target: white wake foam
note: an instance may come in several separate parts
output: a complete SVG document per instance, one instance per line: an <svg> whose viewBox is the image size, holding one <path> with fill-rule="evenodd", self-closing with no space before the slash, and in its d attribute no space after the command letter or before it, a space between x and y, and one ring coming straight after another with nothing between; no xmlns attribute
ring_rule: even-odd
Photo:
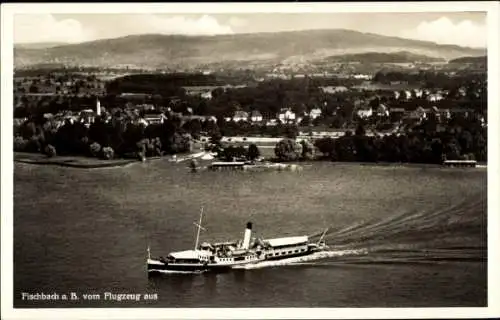
<svg viewBox="0 0 500 320"><path fill-rule="evenodd" d="M154 270L155 272L163 274L201 274L208 271L204 270L206 271L185 271L167 270Z"/></svg>
<svg viewBox="0 0 500 320"><path fill-rule="evenodd" d="M285 266L290 265L303 265L304 262L309 262L329 258L337 257L347 255L358 255L367 253L367 249L360 249L358 250L347 250L327 251L323 251L314 253L306 256L289 258L280 260L272 261L267 261L259 262L254 264L250 264L238 266L233 267L233 269L257 269L269 267Z"/></svg>

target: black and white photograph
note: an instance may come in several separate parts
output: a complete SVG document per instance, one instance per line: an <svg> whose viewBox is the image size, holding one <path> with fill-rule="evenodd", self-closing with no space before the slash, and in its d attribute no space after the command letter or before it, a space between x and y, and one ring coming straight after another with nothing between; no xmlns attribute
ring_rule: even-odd
<svg viewBox="0 0 500 320"><path fill-rule="evenodd" d="M498 138L498 2L348 3L226 3L2 4L2 264L2 319L75 318L269 318L478 317L500 317L498 301L499 222L494 188L499 176L498 159Z"/></svg>

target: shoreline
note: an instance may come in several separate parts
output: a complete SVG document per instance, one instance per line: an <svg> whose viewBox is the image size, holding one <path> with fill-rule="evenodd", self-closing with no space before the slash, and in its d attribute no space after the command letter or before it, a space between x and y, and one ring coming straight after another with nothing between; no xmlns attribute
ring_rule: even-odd
<svg viewBox="0 0 500 320"><path fill-rule="evenodd" d="M68 156L49 158L42 154L30 153L24 153L14 152L14 162L36 165L50 165L73 168L89 169L102 168L123 167L132 163L139 162L138 160L126 159L120 159L106 160L76 156Z"/></svg>
<svg viewBox="0 0 500 320"><path fill-rule="evenodd" d="M119 159L105 160L87 157L77 156L65 156L49 158L42 154L32 153L14 152L14 162L35 165L49 165L72 168L87 169L112 168L125 167L134 163L144 163L143 161L132 159ZM441 164L411 163L379 162L352 162L338 161L340 162L319 159L304 161L282 162L276 162L271 159L266 160L274 163L291 164L312 166L316 163L328 163L334 166L343 166L348 165L365 166L388 167L394 167L450 168ZM167 156L159 156L147 158L145 162L160 160L165 160L177 164L188 160L192 158L204 162L211 162L215 160L206 160L194 157L197 153L180 155L180 159L172 161L173 159L171 155ZM476 167L472 168L461 168L464 169L487 169L487 163L478 163Z"/></svg>
<svg viewBox="0 0 500 320"><path fill-rule="evenodd" d="M196 152L185 154L180 154L176 155L180 159L176 159L169 155L148 157L144 162L138 159L125 158L121 158L106 160L91 157L79 156L57 156L49 159L46 155L38 153L18 152L14 152L14 162L26 164L39 165L48 165L72 168L87 169L112 168L125 167L129 165L161 160L174 163L180 163L191 159L200 154Z"/></svg>

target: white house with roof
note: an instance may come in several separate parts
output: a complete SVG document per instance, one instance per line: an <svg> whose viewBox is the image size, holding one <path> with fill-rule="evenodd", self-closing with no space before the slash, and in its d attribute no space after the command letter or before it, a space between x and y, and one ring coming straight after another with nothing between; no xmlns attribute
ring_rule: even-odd
<svg viewBox="0 0 500 320"><path fill-rule="evenodd" d="M319 88L323 91L323 93L333 94L339 92L344 92L348 91L348 88L344 86L324 86Z"/></svg>
<svg viewBox="0 0 500 320"><path fill-rule="evenodd" d="M484 116L480 115L482 116L479 116L479 121L480 119L481 125L482 127L486 127L487 125L486 121L485 120Z"/></svg>
<svg viewBox="0 0 500 320"><path fill-rule="evenodd" d="M319 108L313 108L309 113L309 118L310 116L311 120L313 120L321 116L322 112L323 111Z"/></svg>
<svg viewBox="0 0 500 320"><path fill-rule="evenodd" d="M420 121L427 118L427 114L425 109L422 107L420 106L415 109L416 110L411 111L408 118L414 120L418 120Z"/></svg>
<svg viewBox="0 0 500 320"><path fill-rule="evenodd" d="M430 94L427 96L427 100L433 102L439 101L443 99L443 94L439 93L433 93L435 94Z"/></svg>
<svg viewBox="0 0 500 320"><path fill-rule="evenodd" d="M377 116L381 117L385 117L389 116L389 109L383 104L379 104L376 111Z"/></svg>
<svg viewBox="0 0 500 320"><path fill-rule="evenodd" d="M429 107L428 113L429 111L429 115L433 116L436 120L440 121L443 120L447 120L451 118L451 114L449 109L440 109L435 106L434 106L430 108Z"/></svg>
<svg viewBox="0 0 500 320"><path fill-rule="evenodd" d="M355 74L353 77L356 79L371 80L372 78L372 76L367 74Z"/></svg>
<svg viewBox="0 0 500 320"><path fill-rule="evenodd" d="M147 125L156 124L163 124L166 119L165 115L163 114L145 114L143 118Z"/></svg>
<svg viewBox="0 0 500 320"><path fill-rule="evenodd" d="M407 100L411 99L412 95L412 92L408 90L405 90L404 93L405 93L405 97Z"/></svg>
<svg viewBox="0 0 500 320"><path fill-rule="evenodd" d="M259 122L263 121L263 117L260 111L256 110L253 110L250 115L250 118L251 122Z"/></svg>
<svg viewBox="0 0 500 320"><path fill-rule="evenodd" d="M463 97L466 96L467 92L466 88L463 86L459 88L458 91L459 96Z"/></svg>
<svg viewBox="0 0 500 320"><path fill-rule="evenodd" d="M79 118L80 122L85 124L89 125L95 122L95 115L96 117L94 110L90 109L84 109L79 112Z"/></svg>
<svg viewBox="0 0 500 320"><path fill-rule="evenodd" d="M364 119L371 117L373 114L373 109L370 107L364 107L357 110L356 113L359 118Z"/></svg>
<svg viewBox="0 0 500 320"><path fill-rule="evenodd" d="M207 92L202 92L200 96L201 96L201 98L209 100L212 99L212 92L210 91L205 91Z"/></svg>
<svg viewBox="0 0 500 320"><path fill-rule="evenodd" d="M280 113L278 113L277 118L283 123L294 123L296 120L296 114L292 111L290 109L286 108L287 109L282 109Z"/></svg>
<svg viewBox="0 0 500 320"><path fill-rule="evenodd" d="M277 126L278 124L278 120L276 119L270 119L266 122L266 126Z"/></svg>
<svg viewBox="0 0 500 320"><path fill-rule="evenodd" d="M244 111L238 110L237 112L236 110L232 118L232 121L237 122L243 121L247 121L249 119L249 115L248 113Z"/></svg>

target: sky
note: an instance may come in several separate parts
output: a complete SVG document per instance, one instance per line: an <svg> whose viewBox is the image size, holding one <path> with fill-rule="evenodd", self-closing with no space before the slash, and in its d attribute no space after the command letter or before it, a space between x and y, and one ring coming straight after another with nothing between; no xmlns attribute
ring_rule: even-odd
<svg viewBox="0 0 500 320"><path fill-rule="evenodd" d="M426 12L408 13L272 13L198 14L18 14L14 16L14 43L63 42L74 43L141 34L161 34L210 35L302 30L311 29L335 29L339 28L434 42L441 44L451 44L470 47L486 47L487 36L486 13L480 12Z"/></svg>

